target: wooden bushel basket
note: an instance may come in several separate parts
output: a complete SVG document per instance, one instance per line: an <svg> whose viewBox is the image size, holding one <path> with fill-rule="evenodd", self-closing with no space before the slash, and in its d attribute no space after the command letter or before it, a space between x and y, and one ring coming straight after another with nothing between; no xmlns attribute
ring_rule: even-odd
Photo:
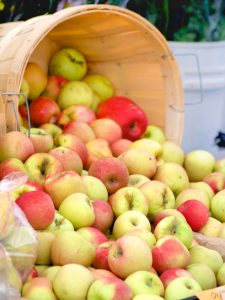
<svg viewBox="0 0 225 300"><path fill-rule="evenodd" d="M18 93L25 68L28 62L37 62L47 73L50 57L59 49L65 47L73 47L84 54L88 62L89 73L99 73L108 77L112 82L116 91L116 95L129 97L141 106L148 115L149 123L160 126L165 132L167 138L179 144L183 133L183 92L179 73L176 61L165 39L159 31L145 19L134 12L116 6L106 5L82 5L59 11L51 15L45 15L33 18L24 22L0 24L0 93ZM18 129L14 111L17 106L17 96L7 96L2 94L0 110L6 116L1 119L0 133Z"/></svg>

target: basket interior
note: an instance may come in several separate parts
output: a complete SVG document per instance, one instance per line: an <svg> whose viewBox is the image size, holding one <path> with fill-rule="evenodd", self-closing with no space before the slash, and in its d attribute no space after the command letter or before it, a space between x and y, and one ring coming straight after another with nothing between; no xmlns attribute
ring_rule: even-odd
<svg viewBox="0 0 225 300"><path fill-rule="evenodd" d="M88 72L102 74L108 77L112 82L116 91L116 95L125 96L132 99L136 102L146 111L149 118L149 123L156 124L164 129L166 104L165 79L163 75L163 69L160 60L160 55L163 50L159 51L160 43L157 44L154 34L148 31L132 18L113 13L97 12L92 12L82 14L63 22L50 31L43 41L38 45L30 59L42 64L46 71L51 56L56 50L66 47L74 47L84 55L88 62Z"/></svg>

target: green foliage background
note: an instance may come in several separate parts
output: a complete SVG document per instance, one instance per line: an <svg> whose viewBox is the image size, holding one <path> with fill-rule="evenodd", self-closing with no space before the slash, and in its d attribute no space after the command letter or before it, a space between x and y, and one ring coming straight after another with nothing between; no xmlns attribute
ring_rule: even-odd
<svg viewBox="0 0 225 300"><path fill-rule="evenodd" d="M62 9L69 6L87 4L110 4L125 7L138 13L155 25L168 40L181 41L210 41L225 40L225 0L139 0L110 0L106 1L102 0L32 0L0 0L0 23L22 20L25 20L38 15L53 13L58 10Z"/></svg>

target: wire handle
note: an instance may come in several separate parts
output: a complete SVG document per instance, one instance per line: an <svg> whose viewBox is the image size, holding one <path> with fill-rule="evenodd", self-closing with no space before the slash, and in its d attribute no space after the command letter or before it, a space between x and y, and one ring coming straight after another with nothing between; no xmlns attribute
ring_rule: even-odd
<svg viewBox="0 0 225 300"><path fill-rule="evenodd" d="M26 107L27 113L28 129L27 134L29 138L30 136L30 131L31 125L30 116L29 105L28 100L26 94L22 93L6 92L1 92L2 95L11 96L15 96L19 97L22 96L25 100ZM21 128L19 122L18 114L16 105L14 101L9 99L7 99L7 102L11 104L12 104L14 113L16 120L17 126L19 130L20 132L21 130Z"/></svg>

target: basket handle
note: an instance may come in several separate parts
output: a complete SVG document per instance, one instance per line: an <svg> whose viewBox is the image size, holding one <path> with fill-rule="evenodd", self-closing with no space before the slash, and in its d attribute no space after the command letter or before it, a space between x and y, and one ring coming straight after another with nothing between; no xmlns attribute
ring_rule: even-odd
<svg viewBox="0 0 225 300"><path fill-rule="evenodd" d="M188 106L193 105L197 105L202 103L204 99L203 94L203 85L201 71L199 59L198 55L195 53L180 53L178 54L174 53L175 56L192 56L194 59L196 63L197 68L197 72L199 81L200 92L199 90L200 95L200 99L198 101L190 103L186 103L184 104ZM175 108L173 107L172 107L173 109Z"/></svg>

